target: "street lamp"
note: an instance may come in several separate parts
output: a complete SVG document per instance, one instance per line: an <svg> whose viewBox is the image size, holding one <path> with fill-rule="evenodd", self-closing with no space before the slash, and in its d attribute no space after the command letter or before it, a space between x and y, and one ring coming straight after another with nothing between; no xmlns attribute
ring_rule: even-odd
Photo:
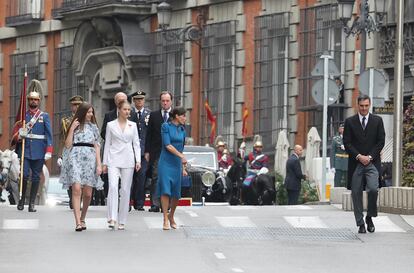
<svg viewBox="0 0 414 273"><path fill-rule="evenodd" d="M160 30L161 30L165 39L169 41L174 40L189 41L193 41L198 43L202 37L203 33L203 27L205 20L205 16L201 11L197 16L197 25L190 25L177 31L167 31L169 27L172 15L172 9L171 5L166 2L161 2L157 7L157 16Z"/></svg>
<svg viewBox="0 0 414 273"><path fill-rule="evenodd" d="M339 17L343 24L344 28L344 32L349 36L350 34L359 36L358 35L363 32L370 34L372 32L379 32L379 26L383 23L383 19L385 14L385 0L374 0L374 11L375 15L373 18L369 13L369 7L368 0L361 0L360 16L356 17L352 23L351 27L348 27L348 22L351 18L355 0L337 0L338 4L338 9Z"/></svg>

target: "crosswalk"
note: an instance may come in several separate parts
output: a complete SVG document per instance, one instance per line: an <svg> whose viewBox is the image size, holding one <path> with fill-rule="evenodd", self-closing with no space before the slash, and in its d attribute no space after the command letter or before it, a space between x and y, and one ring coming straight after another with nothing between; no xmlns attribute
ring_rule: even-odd
<svg viewBox="0 0 414 273"><path fill-rule="evenodd" d="M345 228L356 232L356 228L354 222L352 213L346 213L346 220L340 215L334 214L321 216L310 206L285 207L282 213L275 215L270 213L264 217L254 216L258 207L247 207L240 206L236 207L228 206L216 211L215 215L207 213L200 207L193 207L181 208L177 211L176 220L179 227L201 227L236 228L250 228L277 227L303 229L332 229ZM31 219L23 219L21 214L11 213L4 218L0 218L0 229L7 230L32 230L41 229L46 226L49 228L59 228L59 221L64 221L71 224L73 216L63 215L62 211L53 212L59 214L60 220L52 220L48 217L33 218L38 214L26 214ZM414 219L407 216L389 215L381 215L373 219L376 227L376 232L381 233L403 233L414 230ZM152 230L158 230L162 228L162 215L151 213L135 213L130 214L127 226L132 229L138 228ZM107 222L106 218L102 217L103 209L94 211L87 219L87 225L89 230L103 230L107 229ZM21 217L17 220L11 216ZM339 214L343 212L338 210Z"/></svg>

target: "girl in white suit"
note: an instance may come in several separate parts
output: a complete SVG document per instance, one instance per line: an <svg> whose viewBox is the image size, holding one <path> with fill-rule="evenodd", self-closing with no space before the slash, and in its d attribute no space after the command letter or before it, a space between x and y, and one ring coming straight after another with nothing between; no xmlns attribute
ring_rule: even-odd
<svg viewBox="0 0 414 273"><path fill-rule="evenodd" d="M104 164L104 172L108 171L109 188L107 201L108 209L108 223L110 228L114 229L117 221L118 223L118 230L124 229L129 208L130 191L133 177L134 168L137 172L140 168L140 163L141 155L138 132L136 123L128 120L131 109L130 104L126 101L121 101L118 105L118 118L112 121L107 124L105 140L103 166ZM119 214L118 211L118 185L119 177L121 180L120 196L119 205Z"/></svg>

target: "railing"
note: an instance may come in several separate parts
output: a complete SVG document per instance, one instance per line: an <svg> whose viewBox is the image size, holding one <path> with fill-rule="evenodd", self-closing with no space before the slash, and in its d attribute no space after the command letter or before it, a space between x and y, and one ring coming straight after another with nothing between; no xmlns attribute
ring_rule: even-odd
<svg viewBox="0 0 414 273"><path fill-rule="evenodd" d="M8 13L6 19L6 26L10 26L10 27L14 26L23 25L39 22L43 19L44 15L44 0L8 0L8 8L9 6Z"/></svg>
<svg viewBox="0 0 414 273"><path fill-rule="evenodd" d="M131 5L136 4L147 4L151 1L145 0L54 0L54 8L52 14L53 12L54 17L60 16L59 15L59 13L64 12L93 7L111 4L127 4Z"/></svg>

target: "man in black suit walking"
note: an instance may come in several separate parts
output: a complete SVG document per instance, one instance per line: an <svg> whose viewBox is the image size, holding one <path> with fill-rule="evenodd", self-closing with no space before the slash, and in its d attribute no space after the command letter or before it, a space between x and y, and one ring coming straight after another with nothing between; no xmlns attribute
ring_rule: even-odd
<svg viewBox="0 0 414 273"><path fill-rule="evenodd" d="M148 165L151 170L152 175L151 186L151 208L148 210L151 212L160 212L160 200L156 196L157 185L158 175L158 161L160 156L162 143L161 134L161 127L163 123L169 121L169 114L172 108L172 94L168 91L163 91L160 95L160 99L161 109L157 110L151 112L148 124L146 140L145 147L145 158L149 163Z"/></svg>
<svg viewBox="0 0 414 273"><path fill-rule="evenodd" d="M300 192L301 188L301 180L306 178L306 176L302 174L302 172L299 159L303 152L303 148L299 145L295 145L293 154L290 157L286 163L286 171L285 186L287 190L288 196L288 205L297 205Z"/></svg>
<svg viewBox="0 0 414 273"><path fill-rule="evenodd" d="M365 220L369 232L375 232L375 227L371 218L377 216L377 201L379 182L379 176L381 165L380 153L385 144L385 132L382 119L378 116L369 113L371 101L369 97L365 95L358 96L358 114L346 119L343 140L345 148L349 155L348 164L348 181L347 188L352 190L352 198L356 223L359 228L358 233L366 233L365 223L363 217L363 203L362 199L364 184L364 177L366 182L365 186L368 196L368 208Z"/></svg>

